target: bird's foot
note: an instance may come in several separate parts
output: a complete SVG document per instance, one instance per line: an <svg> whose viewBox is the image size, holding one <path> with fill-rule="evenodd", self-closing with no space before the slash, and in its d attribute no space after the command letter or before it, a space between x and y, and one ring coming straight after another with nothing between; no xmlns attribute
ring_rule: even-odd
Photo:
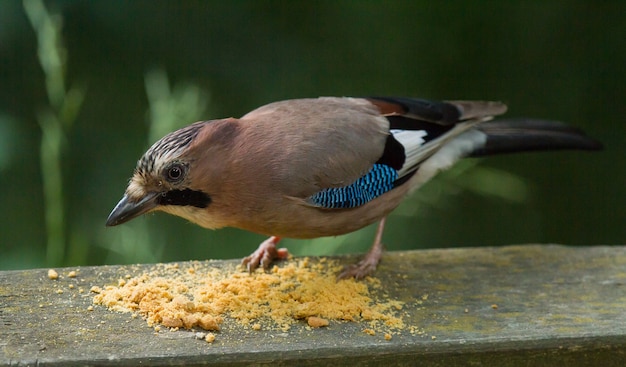
<svg viewBox="0 0 626 367"><path fill-rule="evenodd" d="M287 248L276 248L276 245L280 242L281 238L274 236L272 236L260 244L258 248L253 253L242 260L242 265L244 265L250 273L257 269L259 265L266 270L274 259L287 259L289 255Z"/></svg>
<svg viewBox="0 0 626 367"><path fill-rule="evenodd" d="M337 276L338 280L351 278L355 278L357 280L363 279L371 274L376 270L377 266L381 259L383 251L383 247L382 244L375 244L365 256L362 260L356 263L351 265L347 265Z"/></svg>
<svg viewBox="0 0 626 367"><path fill-rule="evenodd" d="M374 262L366 258L356 263L344 267L344 269L338 274L337 279L339 280L353 278L357 280L363 279L375 271L378 263L378 261Z"/></svg>
<svg viewBox="0 0 626 367"><path fill-rule="evenodd" d="M362 279L374 272L382 257L384 251L384 247L382 243L382 235L386 221L386 217L379 222L374 242L372 246L362 260L354 264L345 267L337 276L338 280L351 278Z"/></svg>

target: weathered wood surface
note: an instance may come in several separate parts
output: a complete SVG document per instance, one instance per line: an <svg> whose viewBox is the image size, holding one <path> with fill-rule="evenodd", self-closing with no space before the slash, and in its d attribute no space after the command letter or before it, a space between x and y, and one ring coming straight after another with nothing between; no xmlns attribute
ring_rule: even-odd
<svg viewBox="0 0 626 367"><path fill-rule="evenodd" d="M573 365L626 366L626 246L570 247L552 245L529 245L493 248L451 249L387 253L376 275L384 284L392 298L408 302L429 294L419 307L405 308L403 318L405 322L423 329L426 335L403 333L388 341L362 333L364 326L354 323L338 323L326 328L308 330L296 327L285 333L268 331L221 333L213 345L194 338L194 331L156 333L140 318L133 319L127 314L111 312L101 307L87 311L92 302L91 286L112 283L125 274L133 274L149 265L126 266L81 267L78 279L63 278L56 282L48 280L47 269L0 272L0 365L146 365L360 365L407 365L444 366L473 364L500 366ZM57 269L61 275L73 269ZM342 261L353 261L354 257L344 257ZM75 283L75 289L67 289L69 283Z"/></svg>

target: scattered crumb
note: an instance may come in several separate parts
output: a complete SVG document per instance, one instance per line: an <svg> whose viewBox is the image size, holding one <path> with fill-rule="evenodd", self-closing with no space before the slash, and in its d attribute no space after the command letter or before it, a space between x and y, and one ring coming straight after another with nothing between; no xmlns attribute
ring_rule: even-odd
<svg viewBox="0 0 626 367"><path fill-rule="evenodd" d="M73 289L75 288L74 284L70 284L69 283L68 288Z"/></svg>
<svg viewBox="0 0 626 367"><path fill-rule="evenodd" d="M62 289L57 289L56 292L58 294L63 294L64 293Z"/></svg>
<svg viewBox="0 0 626 367"><path fill-rule="evenodd" d="M161 327L158 325L153 328L155 332L159 332L161 331Z"/></svg>
<svg viewBox="0 0 626 367"><path fill-rule="evenodd" d="M431 340L436 340L437 338L437 337L433 335L432 337L431 335Z"/></svg>
<svg viewBox="0 0 626 367"><path fill-rule="evenodd" d="M464 313L469 313L469 309L467 308L465 308L464 311Z"/></svg>
<svg viewBox="0 0 626 367"><path fill-rule="evenodd" d="M95 308L91 305L87 307L88 312L89 311L93 311L94 309Z"/></svg>
<svg viewBox="0 0 626 367"><path fill-rule="evenodd" d="M311 316L307 318L307 322L309 326L315 328L324 327L329 325L329 321L326 319L318 317L312 316Z"/></svg>
<svg viewBox="0 0 626 367"><path fill-rule="evenodd" d="M77 276L77 272L75 271L71 271L66 275L70 278L75 278Z"/></svg>
<svg viewBox="0 0 626 367"><path fill-rule="evenodd" d="M91 288L89 292L94 293L93 302L115 311L130 312L145 319L149 326L190 329L196 327L209 331L218 331L226 318L253 330L279 330L286 332L304 320L309 327L321 327L329 325L330 320L346 322L368 322L367 334L374 335L378 328L401 330L406 327L399 315L404 305L402 302L384 297L374 297L373 293L382 294L380 280L371 277L364 281L344 280L337 282L335 274L342 268L337 261L331 260L312 261L306 258L279 266L275 266L268 272L258 270L250 274L233 265L219 269L211 268L208 262L195 262L188 264L158 264L145 273L134 276L127 275L118 284Z"/></svg>
<svg viewBox="0 0 626 367"><path fill-rule="evenodd" d="M385 333L384 338L384 339L388 341L392 339L392 335L388 333Z"/></svg>
<svg viewBox="0 0 626 367"><path fill-rule="evenodd" d="M369 335L374 336L375 336L376 332L372 329L367 328L369 329L364 329L363 332Z"/></svg>
<svg viewBox="0 0 626 367"><path fill-rule="evenodd" d="M57 271L53 269L49 269L47 273L48 278L51 280L57 280L59 277L59 275Z"/></svg>
<svg viewBox="0 0 626 367"><path fill-rule="evenodd" d="M215 334L211 333L207 333L206 338L205 336L205 341L208 343L213 343L215 340L216 339Z"/></svg>
<svg viewBox="0 0 626 367"><path fill-rule="evenodd" d="M415 326L411 326L410 325L409 330L412 335L418 335L422 336L426 333L425 332L424 330L419 328Z"/></svg>
<svg viewBox="0 0 626 367"><path fill-rule="evenodd" d="M493 304L492 303L491 308L495 310L498 309L498 305L497 304Z"/></svg>
<svg viewBox="0 0 626 367"><path fill-rule="evenodd" d="M201 340L205 339L205 338L207 334L208 333L202 332L196 332L195 334L195 338L199 340Z"/></svg>

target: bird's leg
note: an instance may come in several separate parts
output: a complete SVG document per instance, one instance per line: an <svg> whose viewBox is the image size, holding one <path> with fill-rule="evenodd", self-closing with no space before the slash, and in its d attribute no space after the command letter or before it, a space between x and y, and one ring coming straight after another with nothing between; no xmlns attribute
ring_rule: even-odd
<svg viewBox="0 0 626 367"><path fill-rule="evenodd" d="M338 275L338 279L345 279L354 277L356 280L361 279L369 275L376 270L376 268L381 259L384 248L382 241L382 236L384 229L386 218L385 217L379 222L374 242L372 246L362 260L357 263L345 267L342 272Z"/></svg>
<svg viewBox="0 0 626 367"><path fill-rule="evenodd" d="M276 248L276 245L280 242L281 238L274 236L272 236L260 244L256 251L242 260L242 265L246 266L248 271L252 272L260 266L266 270L274 259L286 259L289 255L287 248Z"/></svg>

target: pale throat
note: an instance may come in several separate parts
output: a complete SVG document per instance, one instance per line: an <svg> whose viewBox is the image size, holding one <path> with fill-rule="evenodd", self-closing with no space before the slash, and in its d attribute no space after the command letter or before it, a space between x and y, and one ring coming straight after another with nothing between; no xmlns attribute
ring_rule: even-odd
<svg viewBox="0 0 626 367"><path fill-rule="evenodd" d="M159 205L156 209L167 213L173 215L181 217L191 222L208 229L218 229L227 226L227 224L208 214L205 208L199 208L192 206L168 205Z"/></svg>

